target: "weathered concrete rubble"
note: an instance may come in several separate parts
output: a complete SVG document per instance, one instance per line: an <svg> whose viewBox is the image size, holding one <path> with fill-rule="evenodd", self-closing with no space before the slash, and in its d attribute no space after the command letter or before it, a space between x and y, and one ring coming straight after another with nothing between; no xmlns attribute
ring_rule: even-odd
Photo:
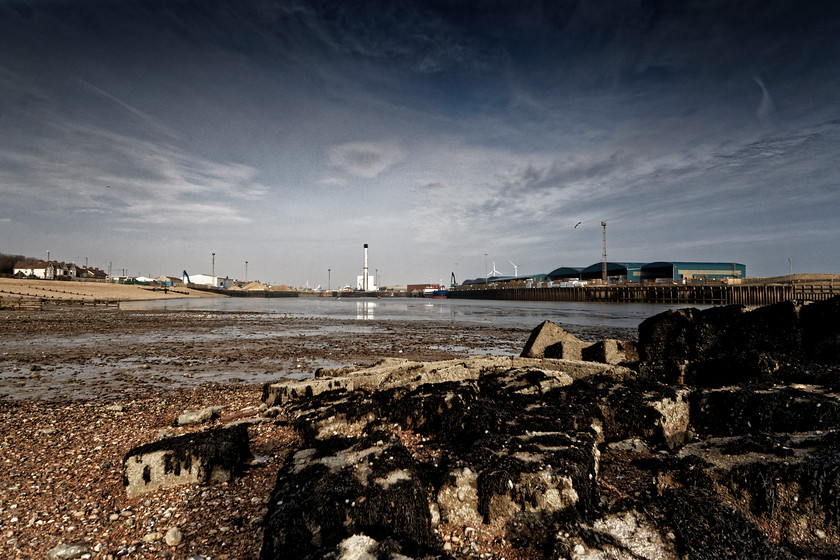
<svg viewBox="0 0 840 560"><path fill-rule="evenodd" d="M632 364L638 362L638 354L635 341L623 341L608 339L593 343L583 341L550 321L545 321L533 330L521 353L521 357L532 358L550 358L570 360L580 360L610 364Z"/></svg>
<svg viewBox="0 0 840 560"><path fill-rule="evenodd" d="M481 358L431 363L392 361L358 371L344 370L312 380L267 386L266 405L283 407L281 417L300 433L303 444L280 471L266 518L262 558L474 558L474 549L443 544L434 532L443 524L470 529L487 542L502 538L536 554L551 559L830 558L840 556L840 405L837 389L840 351L840 299L805 305L789 303L753 310L738 306L674 311L651 318L640 326L637 356L634 344L610 344L622 354L608 359L631 367L551 358L548 354L584 357L589 344L576 341L556 325L544 323L535 330L520 358Z"/></svg>
<svg viewBox="0 0 840 560"><path fill-rule="evenodd" d="M206 483L212 481L227 482L242 471L246 460L250 458L248 435L244 425L164 439L138 447L128 452L123 461L123 481L129 498L163 487L170 487L185 484Z"/></svg>
<svg viewBox="0 0 840 560"><path fill-rule="evenodd" d="M840 362L840 297L823 302L804 304L788 302L751 310L743 306L716 307L704 310L684 309L664 313L648 319L639 326L639 354L642 373L660 381L698 386L724 386L758 379L790 381L813 379L837 386L833 368Z"/></svg>
<svg viewBox="0 0 840 560"><path fill-rule="evenodd" d="M305 447L282 469L270 506L262 557L319 558L356 533L391 542L397 552L415 557L444 554L434 536L432 519L478 525L502 518L528 520L545 515L561 515L568 511L588 511L594 507L599 451L597 425L578 425L569 411L575 407L562 402L543 402L545 396L575 381L561 369L513 368L506 366L486 369L474 380L472 364L467 360L463 379L411 387L393 387L374 392L328 392L288 405L287 416L303 436ZM392 427L396 424L434 439L421 450L407 448ZM530 360L531 365L545 365L544 361Z"/></svg>
<svg viewBox="0 0 840 560"><path fill-rule="evenodd" d="M566 360L562 362L541 358L537 361L512 357L492 356L480 356L466 359L431 362L416 362L399 359L386 359L372 367L363 369L347 368L336 370L321 370L317 378L266 385L262 400L269 407L306 397L312 397L328 391L384 390L394 387L413 389L425 384L436 384L452 381L476 380L486 371L524 367L544 368L548 371L562 371L566 376L583 377L606 371L607 367L594 363Z"/></svg>

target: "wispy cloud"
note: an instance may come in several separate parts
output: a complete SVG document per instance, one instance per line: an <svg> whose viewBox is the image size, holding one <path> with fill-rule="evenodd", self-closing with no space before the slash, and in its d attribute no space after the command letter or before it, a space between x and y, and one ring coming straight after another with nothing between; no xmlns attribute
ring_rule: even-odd
<svg viewBox="0 0 840 560"><path fill-rule="evenodd" d="M55 118L51 123L53 134L50 138L41 137L38 146L27 150L21 148L0 150L0 180L5 184L0 199L12 207L30 207L35 213L64 215L68 211L103 212L117 220L127 218L140 222L159 223L170 219L181 224L186 223L175 218L179 215L199 219L202 214L221 223L240 223L249 221L237 208L236 200L257 200L267 196L268 188L257 180L257 170L242 164L213 161L194 155L174 145L137 139L92 126Z"/></svg>
<svg viewBox="0 0 840 560"><path fill-rule="evenodd" d="M107 100L133 117L156 134L162 134L173 139L178 137L178 133L173 129L162 122L158 119L140 110L128 103L118 98L101 88L82 79L78 79L78 83L86 90L98 96Z"/></svg>
<svg viewBox="0 0 840 560"><path fill-rule="evenodd" d="M376 177L390 168L402 159L402 152L397 146L390 144L367 142L351 142L332 147L328 151L328 160L332 170L338 174L370 179Z"/></svg>
<svg viewBox="0 0 840 560"><path fill-rule="evenodd" d="M249 223L251 220L243 216L235 210L227 206L216 204L206 204L183 202L173 205L168 204L164 201L146 201L133 204L127 208L125 214L128 220L136 224L167 224L172 225L197 224L202 225L211 224L228 225Z"/></svg>

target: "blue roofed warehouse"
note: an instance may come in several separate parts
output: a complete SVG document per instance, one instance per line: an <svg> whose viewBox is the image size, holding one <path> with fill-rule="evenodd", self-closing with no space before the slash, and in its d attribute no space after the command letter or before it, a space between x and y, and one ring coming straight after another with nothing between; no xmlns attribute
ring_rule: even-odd
<svg viewBox="0 0 840 560"><path fill-rule="evenodd" d="M636 282L640 281L640 273L643 263L607 262L607 275L608 279L611 283L622 282ZM603 268L603 262L598 262L587 267L581 271L581 280L596 280L602 278Z"/></svg>
<svg viewBox="0 0 840 560"><path fill-rule="evenodd" d="M641 281L656 282L654 281L693 282L708 280L720 280L730 278L740 279L746 277L746 265L738 263L683 262L665 262L661 261L644 264L641 268Z"/></svg>

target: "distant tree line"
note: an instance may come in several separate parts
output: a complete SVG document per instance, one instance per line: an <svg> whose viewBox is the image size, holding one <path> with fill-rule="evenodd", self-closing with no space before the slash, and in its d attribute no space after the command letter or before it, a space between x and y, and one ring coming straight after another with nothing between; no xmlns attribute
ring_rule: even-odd
<svg viewBox="0 0 840 560"><path fill-rule="evenodd" d="M38 260L33 258L20 255L15 255L0 253L0 275L12 275L14 271L14 266L18 261L27 260Z"/></svg>

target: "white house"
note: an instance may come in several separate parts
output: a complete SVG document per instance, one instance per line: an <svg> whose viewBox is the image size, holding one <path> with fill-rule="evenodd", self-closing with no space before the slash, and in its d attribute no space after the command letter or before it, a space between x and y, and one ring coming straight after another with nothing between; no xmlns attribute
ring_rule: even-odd
<svg viewBox="0 0 840 560"><path fill-rule="evenodd" d="M14 265L13 274L19 277L34 277L42 279L53 280L63 276L70 277L75 277L77 268L72 264L54 261L44 261L40 260L34 261L19 261Z"/></svg>

